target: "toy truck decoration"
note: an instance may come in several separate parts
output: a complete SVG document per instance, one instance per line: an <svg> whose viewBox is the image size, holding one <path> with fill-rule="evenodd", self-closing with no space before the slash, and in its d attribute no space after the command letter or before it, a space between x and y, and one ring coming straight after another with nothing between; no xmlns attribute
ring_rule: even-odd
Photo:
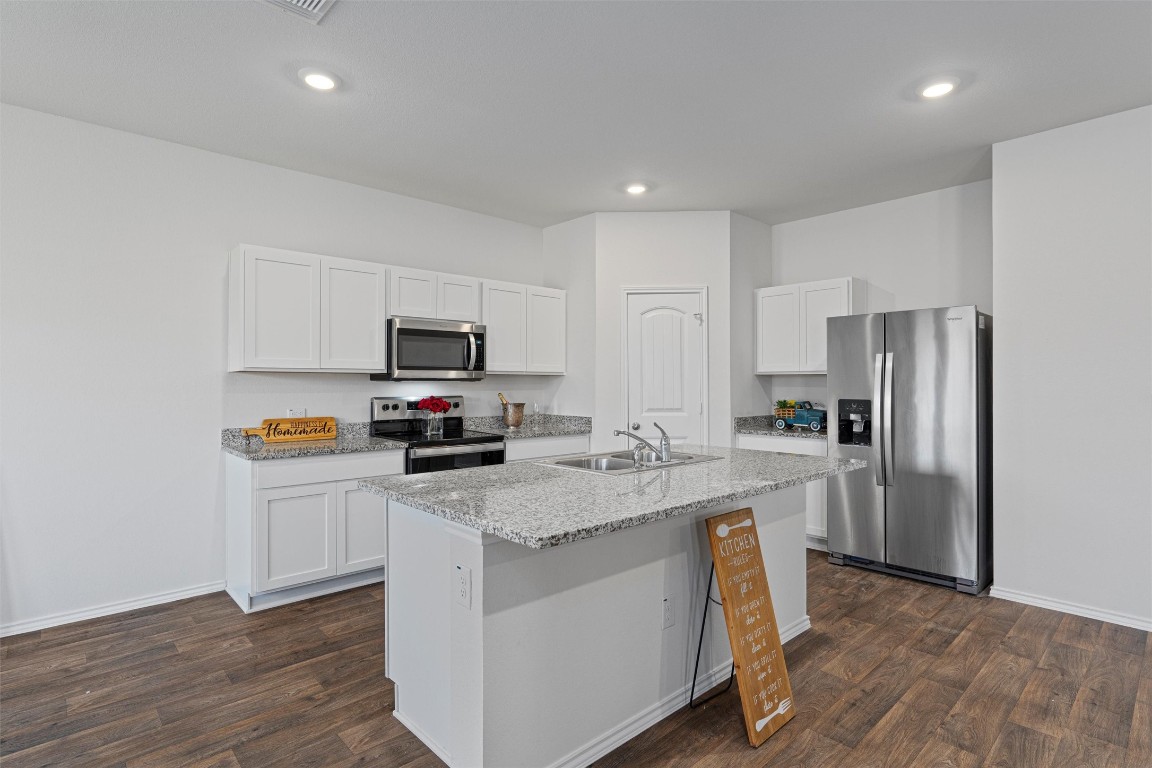
<svg viewBox="0 0 1152 768"><path fill-rule="evenodd" d="M808 428L815 433L826 427L827 419L827 410L816 408L810 401L780 400L776 402L774 425L779 430L787 429L797 425Z"/></svg>

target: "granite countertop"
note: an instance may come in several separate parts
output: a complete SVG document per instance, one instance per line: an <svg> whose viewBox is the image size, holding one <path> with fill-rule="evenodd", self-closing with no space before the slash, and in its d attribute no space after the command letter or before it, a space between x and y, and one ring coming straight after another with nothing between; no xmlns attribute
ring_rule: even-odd
<svg viewBox="0 0 1152 768"><path fill-rule="evenodd" d="M773 425L775 417L771 415L758 415L754 416L735 417L733 421L734 433L738 435L760 435L828 440L827 430L814 432L804 427L797 426L790 429L780 430Z"/></svg>
<svg viewBox="0 0 1152 768"><path fill-rule="evenodd" d="M473 529L539 550L684 514L865 467L865 461L704 446L677 446L678 450L718 456L720 460L647 471L620 476L603 475L533 462L522 462L446 472L370 478L359 482L362 488Z"/></svg>
<svg viewBox="0 0 1152 768"><path fill-rule="evenodd" d="M223 429L221 433L221 446L224 451L247 460L259 460L355 453L374 451L403 450L408 446L405 442L369 436L369 422L337 423L337 437L332 440L305 441L265 445L259 437L245 438L240 428Z"/></svg>
<svg viewBox="0 0 1152 768"><path fill-rule="evenodd" d="M501 416L465 417L465 428L468 429L502 435L507 439L590 435L592 430L592 417L571 416L551 414L540 414L536 415L526 414L521 427L512 429L504 425Z"/></svg>

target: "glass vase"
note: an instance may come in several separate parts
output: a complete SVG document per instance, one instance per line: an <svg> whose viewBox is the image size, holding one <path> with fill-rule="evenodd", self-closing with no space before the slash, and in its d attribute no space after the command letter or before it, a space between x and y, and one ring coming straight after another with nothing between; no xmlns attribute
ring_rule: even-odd
<svg viewBox="0 0 1152 768"><path fill-rule="evenodd" d="M444 428L444 414L430 411L425 411L426 415L424 423L424 435L429 438L442 437Z"/></svg>

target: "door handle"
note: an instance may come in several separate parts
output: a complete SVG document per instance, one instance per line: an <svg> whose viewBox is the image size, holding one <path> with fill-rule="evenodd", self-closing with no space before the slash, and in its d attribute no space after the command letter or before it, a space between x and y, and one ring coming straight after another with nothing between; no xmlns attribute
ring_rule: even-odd
<svg viewBox="0 0 1152 768"><path fill-rule="evenodd" d="M884 390L883 443L885 474L885 485L894 486L894 457L893 434L893 397L894 383L893 379L894 359L894 353L889 352L885 354Z"/></svg>
<svg viewBox="0 0 1152 768"><path fill-rule="evenodd" d="M873 421L872 462L874 469L874 477L876 486L882 486L886 485L884 467L883 434L882 426L884 419L882 404L884 389L884 354L875 354L873 398Z"/></svg>
<svg viewBox="0 0 1152 768"><path fill-rule="evenodd" d="M639 422L633 422L630 428L634 431L638 430L642 427L641 426Z"/></svg>
<svg viewBox="0 0 1152 768"><path fill-rule="evenodd" d="M477 343L475 333L468 333L469 343L468 352L466 358L466 364L465 369L471 371L475 369L477 354Z"/></svg>

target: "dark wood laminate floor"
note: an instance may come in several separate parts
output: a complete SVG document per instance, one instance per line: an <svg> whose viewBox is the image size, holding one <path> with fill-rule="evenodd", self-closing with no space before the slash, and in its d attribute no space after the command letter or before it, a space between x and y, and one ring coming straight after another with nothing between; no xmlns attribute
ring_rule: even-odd
<svg viewBox="0 0 1152 768"><path fill-rule="evenodd" d="M785 646L797 715L758 750L747 747L736 690L697 710L681 710L599 761L597 767L824 766L1098 766L1110 768L1152 768L1152 641L1147 633L990 598L972 598L914 582L827 564L820 553L809 552L809 606L814 628ZM443 764L391 716L392 688L383 673L383 588L375 585L245 617L223 593L0 640L0 762L5 766L252 767L279 766L377 766L427 768Z"/></svg>

